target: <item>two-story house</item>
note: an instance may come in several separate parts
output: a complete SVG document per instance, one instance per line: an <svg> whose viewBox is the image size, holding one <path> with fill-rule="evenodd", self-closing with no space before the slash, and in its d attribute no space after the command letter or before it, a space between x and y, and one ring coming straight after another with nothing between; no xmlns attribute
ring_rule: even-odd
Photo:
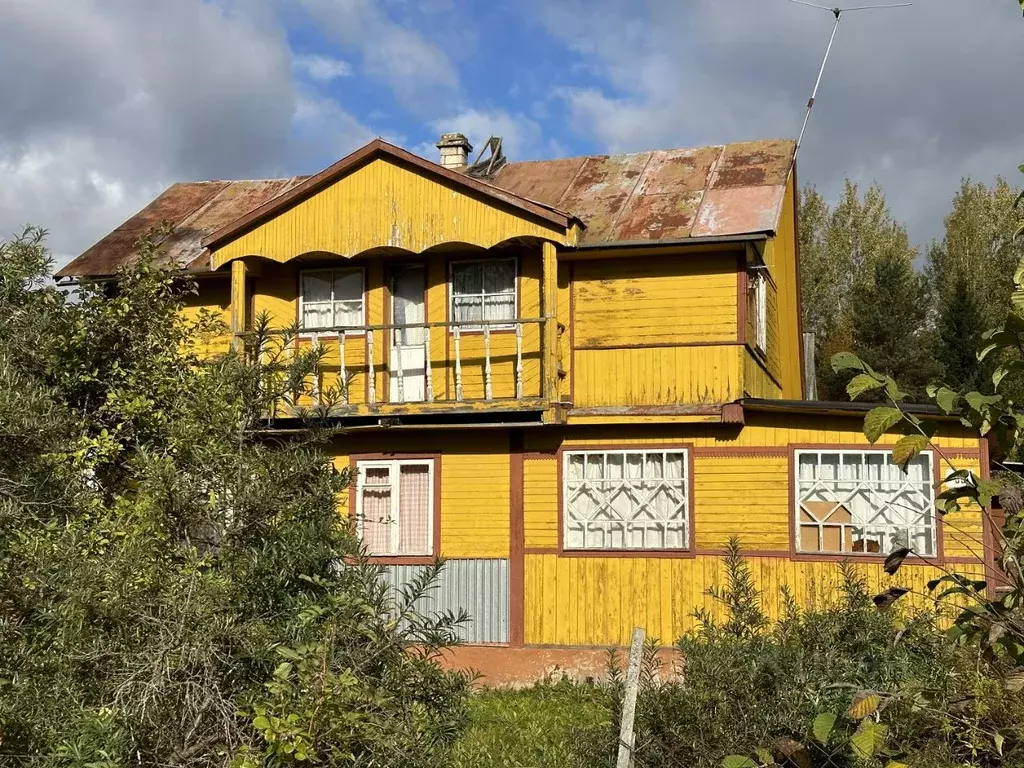
<svg viewBox="0 0 1024 768"><path fill-rule="evenodd" d="M62 277L98 279L132 260L136 239L162 220L176 227L161 243L161 260L196 277L201 288L191 307L214 309L236 335L244 334L258 315L268 312L277 326L299 325L298 344L321 344L327 354L316 386L342 392L332 409L335 462L357 470L346 508L365 544L396 584L439 555L449 560L432 607L469 610L472 618L456 658L500 679L534 676L556 665L583 671L603 665L602 646L627 643L636 624L667 644L695 626L694 609L720 610L706 590L722 580L722 557L730 537L738 536L771 613L779 614L783 584L805 605L833 594L842 557L854 560L878 590L900 583L927 600L926 583L947 568L981 577L991 565L982 555L983 515L972 509L942 518L935 513L936 487L952 465L986 471L986 444L953 419L944 421L937 440L944 456L926 450L903 474L887 454L897 435L871 446L861 432L864 405L804 400L794 143L777 141L528 162L466 162L471 148L460 134L444 135L439 164L377 139L311 178L178 183L62 270ZM918 553L893 579L881 570L885 554L908 545Z"/></svg>

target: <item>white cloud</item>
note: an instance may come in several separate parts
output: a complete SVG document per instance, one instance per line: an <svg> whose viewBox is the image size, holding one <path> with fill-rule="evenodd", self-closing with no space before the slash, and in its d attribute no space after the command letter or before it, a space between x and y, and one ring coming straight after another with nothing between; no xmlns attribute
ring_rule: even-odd
<svg viewBox="0 0 1024 768"><path fill-rule="evenodd" d="M503 110L497 109L488 111L473 109L467 109L447 117L430 122L432 129L439 135L446 132L460 132L466 135L478 153L491 136L501 136L503 143L503 152L511 159L526 159L536 157L544 152L543 134L541 126L535 121L521 114L511 114ZM418 148L419 153L429 152L426 157L433 158L438 152L430 143Z"/></svg>
<svg viewBox="0 0 1024 768"><path fill-rule="evenodd" d="M328 83L334 80L351 76L352 68L350 64L343 60L323 55L301 55L294 58L293 67L304 74L311 80L318 83Z"/></svg>
<svg viewBox="0 0 1024 768"><path fill-rule="evenodd" d="M145 205L171 182L194 179L275 176L316 169L325 152L346 152L370 133L338 105L320 97L313 108L293 80L292 52L269 0L79 0L59 4L29 0L5 0L0 27L0 93L4 94L0 128L0 237L19 230L28 222L51 229L50 247L64 258L77 254Z"/></svg>
<svg viewBox="0 0 1024 768"><path fill-rule="evenodd" d="M446 104L455 104L460 85L458 70L445 50L422 33L395 21L372 0L301 0L302 7L334 42L359 52L365 72L388 86L403 107L421 114L435 113ZM431 16L438 16L445 8L431 8ZM457 19L454 8L447 8L447 13ZM444 20L431 19L432 23L444 25Z"/></svg>
<svg viewBox="0 0 1024 768"><path fill-rule="evenodd" d="M844 17L801 155L801 182L814 181L828 194L839 192L844 174L882 183L897 214L907 220L915 237L922 241L940 232L942 216L963 174L987 179L997 172L1011 173L1024 156L1024 101L1009 96L1019 92L1019 74L1024 68L1024 30L1014 3L965 3L958 0L927 0L911 8L853 13ZM535 6L546 28L581 57L581 66L569 76L576 85L555 89L568 107L573 129L615 151L796 135L833 22L831 15L782 0L655 0L548 0Z"/></svg>

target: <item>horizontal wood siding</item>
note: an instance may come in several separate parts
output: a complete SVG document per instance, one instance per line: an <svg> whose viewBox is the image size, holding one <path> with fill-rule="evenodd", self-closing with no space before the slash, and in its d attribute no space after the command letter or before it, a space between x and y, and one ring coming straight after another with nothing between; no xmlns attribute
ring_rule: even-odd
<svg viewBox="0 0 1024 768"><path fill-rule="evenodd" d="M665 258L654 257L581 261L574 264L575 344L577 349L599 349L618 346L637 346L735 340L737 317L736 294L736 257L732 254L705 253Z"/></svg>
<svg viewBox="0 0 1024 768"><path fill-rule="evenodd" d="M728 402L742 397L741 364L742 346L719 346L643 347L620 349L577 349L574 356L574 403L577 407L709 404Z"/></svg>
<svg viewBox="0 0 1024 768"><path fill-rule="evenodd" d="M667 644L698 627L693 612L702 608L723 619L722 605L706 594L708 588L724 585L723 559L717 556L699 556L693 559L619 558L561 558L556 555L526 555L525 570L525 640L527 644L562 645L628 645L633 626L645 627L649 636ZM797 561L782 557L753 557L749 559L755 584L762 592L763 606L771 618L781 617L784 608L781 587L787 586L803 607L821 606L838 599L840 578L838 563ZM927 566L906 566L895 576L887 576L879 563L858 563L854 568L865 577L873 594L892 586L908 586L914 593L903 598L907 603L930 608L927 581L943 574L941 570ZM984 575L984 566L961 564L955 570L978 579Z"/></svg>

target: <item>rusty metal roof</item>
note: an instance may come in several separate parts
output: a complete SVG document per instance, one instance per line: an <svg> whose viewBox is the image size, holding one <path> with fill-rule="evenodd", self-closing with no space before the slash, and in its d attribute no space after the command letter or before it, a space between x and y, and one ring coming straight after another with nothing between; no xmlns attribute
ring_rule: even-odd
<svg viewBox="0 0 1024 768"><path fill-rule="evenodd" d="M722 237L776 231L795 145L790 140L769 140L704 147L507 164L491 182L514 193L570 211L587 224L580 245L595 246L642 242L658 243L701 237Z"/></svg>
<svg viewBox="0 0 1024 768"><path fill-rule="evenodd" d="M776 231L795 143L788 140L768 140L707 147L509 163L484 182L527 203L535 203L579 218L585 225L579 245L593 246L667 242L706 237L718 238ZM188 182L173 185L149 205L62 269L58 277L108 276L133 259L137 240L155 225L165 221L174 225L174 232L160 243L159 262L200 273L209 269L208 253L202 241L261 210L274 208L268 204L303 184L310 176L270 180Z"/></svg>

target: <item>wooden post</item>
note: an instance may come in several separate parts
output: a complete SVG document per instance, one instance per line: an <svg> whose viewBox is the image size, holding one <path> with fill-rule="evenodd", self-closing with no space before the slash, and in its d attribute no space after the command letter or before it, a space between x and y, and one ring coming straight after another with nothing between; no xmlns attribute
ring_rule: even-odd
<svg viewBox="0 0 1024 768"><path fill-rule="evenodd" d="M232 346L237 351L241 351L243 347L242 335L247 327L247 311L248 307L246 286L247 278L247 267L244 261L239 258L231 262L231 318Z"/></svg>
<svg viewBox="0 0 1024 768"><path fill-rule="evenodd" d="M557 370L558 323L557 318L557 252L555 243L545 241L542 245L541 313L543 318L542 339L542 397L548 403L553 403L559 400Z"/></svg>
<svg viewBox="0 0 1024 768"><path fill-rule="evenodd" d="M492 399L492 377L491 354L491 344L490 323L484 325L483 331L484 333L485 359L485 399L489 401Z"/></svg>
<svg viewBox="0 0 1024 768"><path fill-rule="evenodd" d="M633 762L633 752L635 744L634 723L635 712L639 681L645 638L645 632L643 628L636 627L633 632L628 664L625 692L621 717L618 753L616 768L629 768Z"/></svg>

